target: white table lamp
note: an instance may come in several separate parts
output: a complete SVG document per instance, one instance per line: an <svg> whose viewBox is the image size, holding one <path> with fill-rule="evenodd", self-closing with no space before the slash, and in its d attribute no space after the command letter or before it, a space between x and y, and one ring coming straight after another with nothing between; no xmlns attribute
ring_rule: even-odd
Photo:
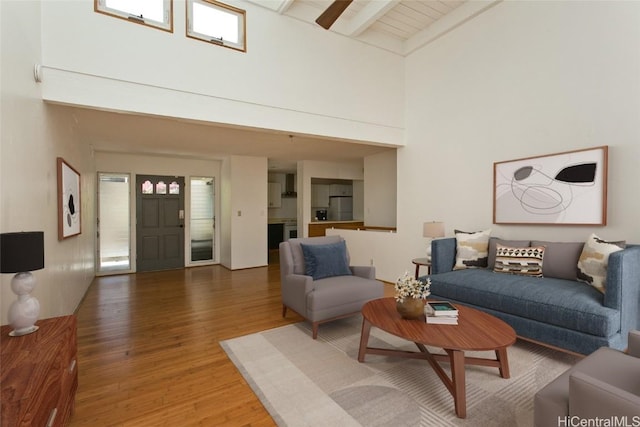
<svg viewBox="0 0 640 427"><path fill-rule="evenodd" d="M436 238L444 237L444 222L439 222L433 221L431 222L425 222L423 225L423 237L428 238L428 242L426 254L426 257L429 262L431 261L431 241Z"/></svg>
<svg viewBox="0 0 640 427"><path fill-rule="evenodd" d="M14 329L9 336L21 336L34 332L39 329L35 324L39 317L40 307L38 300L29 294L35 289L36 279L30 272L44 268L44 232L27 232L5 233L0 234L0 273L16 273L11 282L11 287L18 299L12 303L9 309L8 316L9 323Z"/></svg>

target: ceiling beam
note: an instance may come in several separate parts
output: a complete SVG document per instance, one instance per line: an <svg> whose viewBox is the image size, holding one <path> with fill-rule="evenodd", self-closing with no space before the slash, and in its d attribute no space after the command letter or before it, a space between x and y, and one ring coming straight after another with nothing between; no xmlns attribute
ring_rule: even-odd
<svg viewBox="0 0 640 427"><path fill-rule="evenodd" d="M378 0L369 2L366 6L351 19L347 28L348 34L353 37L356 37L361 34L381 17L398 4L401 0Z"/></svg>
<svg viewBox="0 0 640 427"><path fill-rule="evenodd" d="M284 14L289 8L292 4L293 4L294 0L282 0L280 5L277 10L279 14Z"/></svg>
<svg viewBox="0 0 640 427"><path fill-rule="evenodd" d="M417 33L413 36L404 42L404 50L403 54L406 56L446 34L478 16L496 5L501 3L504 0L474 0L465 2L461 5L434 22L433 24Z"/></svg>
<svg viewBox="0 0 640 427"><path fill-rule="evenodd" d="M246 0L249 2L268 9L274 11L278 12L279 14L283 14L290 6L294 0Z"/></svg>

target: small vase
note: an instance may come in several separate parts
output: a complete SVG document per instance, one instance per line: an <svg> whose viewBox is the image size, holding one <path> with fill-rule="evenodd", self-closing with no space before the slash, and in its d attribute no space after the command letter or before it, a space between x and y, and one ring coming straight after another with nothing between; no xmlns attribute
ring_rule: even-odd
<svg viewBox="0 0 640 427"><path fill-rule="evenodd" d="M397 302L396 303L397 310L403 319L419 319L424 313L424 302L422 299L410 298L404 298L403 303Z"/></svg>

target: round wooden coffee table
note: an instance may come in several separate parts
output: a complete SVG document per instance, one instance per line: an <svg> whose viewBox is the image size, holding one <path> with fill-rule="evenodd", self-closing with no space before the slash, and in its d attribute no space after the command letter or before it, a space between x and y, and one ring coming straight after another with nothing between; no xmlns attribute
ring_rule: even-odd
<svg viewBox="0 0 640 427"><path fill-rule="evenodd" d="M365 354L374 354L427 360L454 398L456 416L466 418L466 399L465 364L498 367L501 377L506 378L510 377L507 353L507 347L513 344L516 339L515 332L508 324L497 318L481 311L455 303L459 312L458 325L426 324L424 317L417 320L405 320L397 312L395 298L382 298L367 302L362 308L363 322L358 358L358 362L364 362ZM387 332L415 343L420 352L367 347L371 325ZM465 357L464 351L485 351L487 350L495 351L496 359L488 359L473 357ZM429 352L425 346L442 348L447 354L434 354ZM441 367L440 362L451 363L451 379Z"/></svg>

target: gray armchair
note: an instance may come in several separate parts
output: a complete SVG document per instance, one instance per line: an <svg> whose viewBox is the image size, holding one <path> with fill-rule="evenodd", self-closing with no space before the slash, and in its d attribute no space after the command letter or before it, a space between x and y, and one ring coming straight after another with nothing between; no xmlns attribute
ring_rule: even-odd
<svg viewBox="0 0 640 427"><path fill-rule="evenodd" d="M279 247L282 303L283 307L282 314L284 318L288 308L299 314L311 323L313 340L317 338L319 324L359 313L366 302L383 296L383 284L375 279L375 266L350 266L348 253L343 239L339 236L327 236L325 237L297 238L282 242Z"/></svg>
<svg viewBox="0 0 640 427"><path fill-rule="evenodd" d="M602 347L580 361L575 365L536 393L534 401L534 423L536 427L558 426L560 420L567 420L574 416L583 419L622 417L626 416L629 423L640 418L640 331L630 331L629 336L627 353L606 347Z"/></svg>

